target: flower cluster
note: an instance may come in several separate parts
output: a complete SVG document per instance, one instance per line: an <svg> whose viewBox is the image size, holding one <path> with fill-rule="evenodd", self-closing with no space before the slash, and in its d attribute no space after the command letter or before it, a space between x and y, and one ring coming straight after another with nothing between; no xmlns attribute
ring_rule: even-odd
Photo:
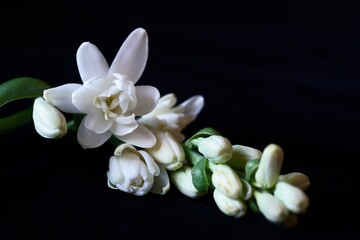
<svg viewBox="0 0 360 240"><path fill-rule="evenodd" d="M109 158L109 167L107 173L107 183L109 188L123 191L138 196L142 196L151 193L163 195L169 191L171 183L182 193L191 198L199 198L211 192L219 209L228 216L238 218L244 215L249 208L264 215L270 221L288 226L295 226L298 214L305 213L310 201L304 191L309 185L310 181L306 175L298 172L281 175L281 168L283 160L283 151L277 144L270 144L262 151L243 145L233 144L213 128L203 128L188 139L183 133L184 129L195 120L204 106L204 98L200 95L195 95L177 105L177 96L173 93L161 95L156 87L136 84L144 71L148 56L148 37L144 28L136 28L124 41L110 66L96 46L88 42L82 43L78 49L76 59L82 83L68 83L54 88L41 80L29 78L17 78L0 85L0 107L10 101L26 97L35 99L31 109L0 120L0 134L23 125L29 110L36 131L43 137L53 139L60 139L69 132L69 128L76 131L78 143L84 148L97 148L109 141L115 144L114 154ZM23 86L17 94L8 94L19 86ZM70 120L66 119L64 113L73 114L74 118ZM27 91L30 84L32 91Z"/></svg>

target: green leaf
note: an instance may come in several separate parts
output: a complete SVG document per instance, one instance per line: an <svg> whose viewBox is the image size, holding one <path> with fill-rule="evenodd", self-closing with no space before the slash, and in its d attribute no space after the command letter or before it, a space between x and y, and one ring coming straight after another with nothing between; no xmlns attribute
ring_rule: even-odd
<svg viewBox="0 0 360 240"><path fill-rule="evenodd" d="M195 188L200 192L202 192L207 193L210 185L207 172L206 169L206 163L207 159L202 159L193 166L191 171L192 175L192 182Z"/></svg>
<svg viewBox="0 0 360 240"><path fill-rule="evenodd" d="M246 163L245 168L245 178L248 182L252 182L252 180L255 174L259 164L260 160L258 159L254 160L251 160Z"/></svg>
<svg viewBox="0 0 360 240"><path fill-rule="evenodd" d="M42 96L43 90L51 86L46 82L35 78L25 77L20 78L16 78L12 79L0 84L0 107L12 101L28 98L34 98Z"/></svg>
<svg viewBox="0 0 360 240"><path fill-rule="evenodd" d="M183 147L185 154L185 158L191 162L193 164L191 165L196 165L199 161L203 160L207 160L203 155L199 153L194 150L191 149L185 145L183 145Z"/></svg>
<svg viewBox="0 0 360 240"><path fill-rule="evenodd" d="M0 107L4 106L4 105L13 101L22 99L31 98L35 98L43 95L43 90L50 87L49 84L39 79L26 77L16 78L12 79L0 84ZM14 130L18 128L31 121L32 121L32 106L27 108L14 114L4 118L0 118L0 134L4 134Z"/></svg>
<svg viewBox="0 0 360 240"><path fill-rule="evenodd" d="M18 128L31 121L32 121L32 107L30 107L26 109L19 112L8 117L2 118L0 120L0 135L3 134L5 134L14 130Z"/></svg>

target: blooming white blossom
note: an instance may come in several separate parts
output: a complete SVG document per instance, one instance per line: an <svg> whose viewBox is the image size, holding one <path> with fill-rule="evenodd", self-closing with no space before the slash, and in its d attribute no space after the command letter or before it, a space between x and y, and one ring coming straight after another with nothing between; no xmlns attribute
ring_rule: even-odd
<svg viewBox="0 0 360 240"><path fill-rule="evenodd" d="M114 155L110 158L109 165L109 169L107 173L109 188L118 189L125 192L139 196L145 195L151 191L155 193L162 194L166 193L169 189L169 178L165 170L160 168L155 162L149 154L142 150L138 150L131 144L124 143L118 146L115 150Z"/></svg>
<svg viewBox="0 0 360 240"><path fill-rule="evenodd" d="M185 136L181 132L186 126L196 119L199 113L202 109L204 105L204 98L200 95L196 95L189 98L180 104L176 106L177 99L174 93L170 93L161 97L156 107L149 113L141 116L137 121L145 125L153 130L164 131L168 131L174 136L177 141L181 142L185 140Z"/></svg>
<svg viewBox="0 0 360 240"><path fill-rule="evenodd" d="M157 104L160 97L159 91L154 86L135 86L143 72L148 58L148 37L146 31L142 28L137 28L128 36L120 48L110 67L105 58L96 46L89 42L82 43L78 49L76 57L78 68L83 84L71 83L45 90L43 94L45 100L62 111L70 113L85 114L77 133L79 143L85 148L92 148L100 146L108 140L112 135L125 142L141 147L152 147L156 141L154 134L146 127L138 122L136 117L146 114L152 111Z"/></svg>
<svg viewBox="0 0 360 240"><path fill-rule="evenodd" d="M165 169L173 171L180 168L182 166L185 159L185 153L183 148L180 142L175 139L170 132L155 131L155 134L157 138L156 144L151 148L145 149L153 158L157 163L165 168Z"/></svg>
<svg viewBox="0 0 360 240"><path fill-rule="evenodd" d="M67 132L67 123L65 118L63 114L56 108L45 101L42 97L39 97L34 100L33 107L33 112L32 114L34 126L37 132L42 136L46 138L54 139L58 139L64 136Z"/></svg>

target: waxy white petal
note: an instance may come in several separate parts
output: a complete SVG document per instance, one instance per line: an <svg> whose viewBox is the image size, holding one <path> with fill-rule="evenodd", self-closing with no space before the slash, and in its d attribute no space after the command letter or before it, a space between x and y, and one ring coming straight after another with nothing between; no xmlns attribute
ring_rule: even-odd
<svg viewBox="0 0 360 240"><path fill-rule="evenodd" d="M143 150L140 150L138 151L142 156L147 165L149 171L152 175L156 176L160 174L160 169L159 167L153 159L147 152Z"/></svg>
<svg viewBox="0 0 360 240"><path fill-rule="evenodd" d="M154 134L147 128L141 124L139 124L137 128L132 132L128 134L121 136L115 136L118 138L122 141L127 142L136 146L144 148L149 148L155 145L156 142L156 138Z"/></svg>
<svg viewBox="0 0 360 240"><path fill-rule="evenodd" d="M94 102L95 98L105 86L101 86L105 84L100 80L102 79L97 79L95 80L90 80L87 84L83 84L82 87L79 88L74 91L72 95L72 101L76 108L80 110L81 112L86 113L93 113L99 110L98 109L94 107Z"/></svg>
<svg viewBox="0 0 360 240"><path fill-rule="evenodd" d="M86 116L85 123L85 127L94 132L98 134L101 134L109 130L112 125L113 125L113 121L111 120L105 120L104 117L100 111L98 112L93 114L89 114Z"/></svg>
<svg viewBox="0 0 360 240"><path fill-rule="evenodd" d="M183 102L177 107L175 108L182 108L184 109L184 113L189 116L196 117L200 112L204 106L204 97L200 95L196 95L194 96L189 98Z"/></svg>
<svg viewBox="0 0 360 240"><path fill-rule="evenodd" d="M111 136L111 132L107 131L101 134L97 134L94 132L85 127L86 115L82 120L82 121L77 132L77 138L80 145L84 148L95 148L100 146L108 140Z"/></svg>
<svg viewBox="0 0 360 240"><path fill-rule="evenodd" d="M150 112L154 109L157 104L160 97L160 94L157 88L150 86L136 86L136 95L138 104L137 105L133 111L134 113L138 116L146 114Z"/></svg>
<svg viewBox="0 0 360 240"><path fill-rule="evenodd" d="M76 56L77 63L80 76L83 82L85 82L92 78L96 76L104 76L107 74L109 67L107 62L103 55L96 46L89 42L83 42L78 49Z"/></svg>
<svg viewBox="0 0 360 240"><path fill-rule="evenodd" d="M64 112L77 114L82 113L78 108L76 108L72 102L72 94L74 91L82 86L81 84L69 83L71 84L65 84L57 87L46 89L43 92L43 98L50 104L56 107L60 110Z"/></svg>
<svg viewBox="0 0 360 240"><path fill-rule="evenodd" d="M123 124L122 124L114 122L114 123L111 128L111 131L114 135L119 136L123 136L132 132L140 125L135 121L131 122L133 123Z"/></svg>
<svg viewBox="0 0 360 240"><path fill-rule="evenodd" d="M159 165L160 171L159 175L155 176L154 177L154 181L153 185L151 189L151 192L154 193L161 195L163 195L169 191L170 187L170 182L168 174L164 167L160 166Z"/></svg>
<svg viewBox="0 0 360 240"><path fill-rule="evenodd" d="M132 80L134 84L138 81L143 72L144 71L148 56L148 39L147 32L142 28L137 28L128 36L121 46L109 69L109 74L116 73L121 73L127 75Z"/></svg>

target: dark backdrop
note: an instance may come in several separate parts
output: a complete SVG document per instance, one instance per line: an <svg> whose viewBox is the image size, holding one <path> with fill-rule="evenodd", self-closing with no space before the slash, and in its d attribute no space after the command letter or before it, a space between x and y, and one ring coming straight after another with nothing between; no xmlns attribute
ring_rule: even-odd
<svg viewBox="0 0 360 240"><path fill-rule="evenodd" d="M354 239L360 236L357 230L358 207L355 195L357 188L358 137L359 133L360 56L359 4L348 1L312 1L308 3L279 2L263 3L259 2L230 4L223 2L201 4L178 2L159 4L137 2L133 4L117 1L85 1L36 3L36 2L13 3L1 10L0 33L0 82L22 76L36 77L55 85L80 81L74 56L81 42L90 41L98 47L110 63L127 35L137 27L145 27L149 36L149 58L145 71L138 83L156 86L162 94L174 92L180 102L196 94L205 96L205 107L196 120L184 131L188 136L203 127L214 127L234 143L251 146L262 150L268 143L277 143L283 147L285 154L283 172L300 171L310 176L311 184L307 191L311 201L309 211L300 217L298 226L293 229L284 229L249 211L242 219L231 219L219 211L210 196L195 200L186 197L173 188L165 196L151 195L136 197L107 188L106 175L108 160L114 149L108 144L98 149L82 150L70 135L57 141L42 139L29 124L8 135L0 136L1 149L0 174L1 197L0 226L2 235L58 238L91 237L115 237L126 239L148 235L159 238L190 238L210 234L214 237L268 239ZM3 107L1 117L13 107Z"/></svg>

